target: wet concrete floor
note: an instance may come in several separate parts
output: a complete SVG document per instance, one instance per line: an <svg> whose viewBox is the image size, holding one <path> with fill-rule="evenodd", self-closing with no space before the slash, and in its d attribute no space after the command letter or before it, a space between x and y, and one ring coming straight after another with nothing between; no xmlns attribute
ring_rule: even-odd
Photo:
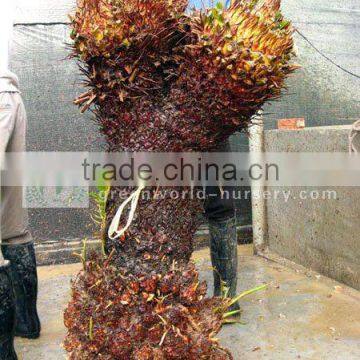
<svg viewBox="0 0 360 360"><path fill-rule="evenodd" d="M242 318L243 324L229 325L225 326L219 336L223 345L232 350L235 360L257 360L261 359L278 360L304 359L319 360L345 360L360 359L360 293L336 282L318 275L290 269L271 261L253 255L251 246L239 246L238 292L266 283L270 285L267 289L242 299L241 304L243 311ZM61 315L70 295L70 279L80 268L80 264L39 267L40 286L39 301L39 309L43 327L41 339L35 340L16 339L16 347L20 360L54 360L65 359L66 355L61 346L65 333ZM211 273L208 249L204 249L194 253L194 259L201 271L201 276L209 282L211 291Z"/></svg>

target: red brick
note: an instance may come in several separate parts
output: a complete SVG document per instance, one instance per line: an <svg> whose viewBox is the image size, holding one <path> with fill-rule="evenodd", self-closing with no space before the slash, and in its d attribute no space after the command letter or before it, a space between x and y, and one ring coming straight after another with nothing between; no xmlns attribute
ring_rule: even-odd
<svg viewBox="0 0 360 360"><path fill-rule="evenodd" d="M305 127L305 119L303 118L290 118L286 119L279 119L278 122L278 129L282 129L291 130L301 129Z"/></svg>

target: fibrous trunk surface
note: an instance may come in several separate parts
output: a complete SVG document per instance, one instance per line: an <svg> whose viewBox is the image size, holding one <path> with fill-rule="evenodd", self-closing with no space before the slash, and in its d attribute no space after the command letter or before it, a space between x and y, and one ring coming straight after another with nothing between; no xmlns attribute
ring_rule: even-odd
<svg viewBox="0 0 360 360"><path fill-rule="evenodd" d="M109 151L153 151L160 152L210 151L215 149L232 134L247 127L252 117L265 102L279 96L286 76L296 68L289 63L293 46L291 24L281 16L279 0L236 1L226 10L220 4L211 9L186 13L187 0L79 0L77 9L72 19L73 54L77 59L90 89L75 101L84 111L91 107L109 146ZM146 359L150 360L185 359L229 359L232 355L220 346L215 336L221 327L228 302L222 298L206 298L206 283L199 282L197 270L190 261L193 239L202 204L187 196L174 199L169 194L157 197L158 189L145 188L151 196L140 198L131 225L123 235L110 240L107 230L124 196L116 196L121 192L129 196L137 189L132 188L112 187L107 201L104 231L106 254L83 257L84 268L73 281L71 300L65 312L65 324L68 330L65 346L71 360L104 359ZM123 228L127 221L123 220L118 227Z"/></svg>

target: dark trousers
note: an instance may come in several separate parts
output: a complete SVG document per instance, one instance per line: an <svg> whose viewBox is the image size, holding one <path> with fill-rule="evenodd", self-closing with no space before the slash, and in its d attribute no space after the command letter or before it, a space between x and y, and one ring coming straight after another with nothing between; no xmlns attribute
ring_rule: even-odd
<svg viewBox="0 0 360 360"><path fill-rule="evenodd" d="M206 189L206 198L204 206L205 211L205 215L209 221L215 222L220 221L221 222L229 219L235 216L235 205L233 197L233 187L225 187L224 196L221 196L221 191L219 186L207 186ZM220 147L215 151L220 152L230 152L231 150L229 142L227 141Z"/></svg>
<svg viewBox="0 0 360 360"><path fill-rule="evenodd" d="M223 289L223 284L227 289L227 296L234 297L237 291L237 236L236 227L235 208L233 196L233 189L229 187L224 189L223 196L219 186L208 186L206 189L205 214L209 221L209 226L210 244L212 265L214 269L214 296L224 296ZM228 143L217 151L227 151L230 147ZM238 304L234 304L231 310L238 310Z"/></svg>
<svg viewBox="0 0 360 360"><path fill-rule="evenodd" d="M204 206L205 211L205 215L209 221L213 222L217 222L217 221L221 222L229 219L235 217L235 207L233 198L223 197L221 196L221 192L219 187L206 187L206 198ZM229 191L230 195L232 192L230 189Z"/></svg>

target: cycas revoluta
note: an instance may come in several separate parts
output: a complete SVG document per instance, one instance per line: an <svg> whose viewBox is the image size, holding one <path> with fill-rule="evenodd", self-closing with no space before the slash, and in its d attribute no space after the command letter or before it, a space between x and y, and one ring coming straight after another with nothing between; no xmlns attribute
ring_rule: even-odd
<svg viewBox="0 0 360 360"><path fill-rule="evenodd" d="M253 115L268 101L279 97L285 78L298 66L290 64L293 48L291 24L282 17L279 0L256 1L244 0L236 1L226 10L220 4L211 9L186 13L187 0L79 0L72 22L73 56L78 59L89 90L74 101L85 111L91 106L101 131L105 135L110 151L207 151L215 149L233 133L247 128ZM65 346L72 359L227 359L232 356L219 345L215 336L227 316L226 311L231 301L221 298L205 298L207 284L199 282L197 271L189 261L192 251L192 239L197 227L198 201L184 198L173 199L169 196L157 198L155 190L153 198L140 200L131 226L119 239L111 240L105 235L107 254L103 258L92 254L84 263L84 268L73 283L72 298L65 313L65 323L68 329ZM113 188L106 206L106 222L108 227L121 201L116 192L124 191L131 195L132 188Z"/></svg>

